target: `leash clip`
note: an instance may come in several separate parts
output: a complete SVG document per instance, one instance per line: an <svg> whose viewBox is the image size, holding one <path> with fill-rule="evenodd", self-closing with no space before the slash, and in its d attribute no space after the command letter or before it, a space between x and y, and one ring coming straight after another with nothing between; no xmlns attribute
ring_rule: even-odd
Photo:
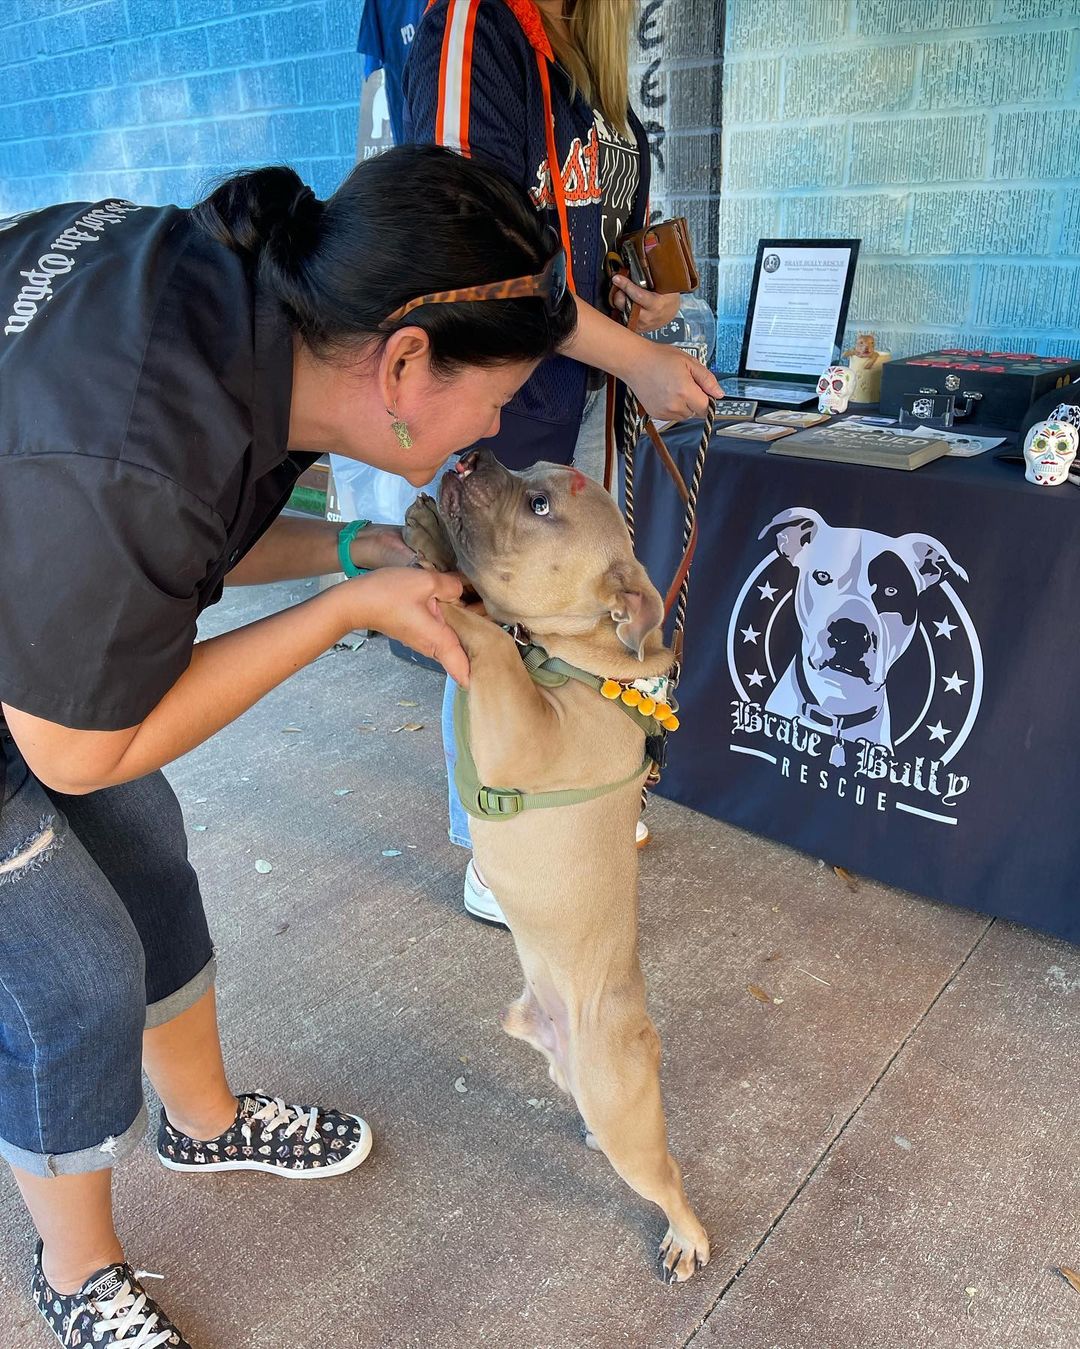
<svg viewBox="0 0 1080 1349"><path fill-rule="evenodd" d="M505 629L519 647L526 648L530 647L532 644L531 636L523 624L519 623L509 626Z"/></svg>

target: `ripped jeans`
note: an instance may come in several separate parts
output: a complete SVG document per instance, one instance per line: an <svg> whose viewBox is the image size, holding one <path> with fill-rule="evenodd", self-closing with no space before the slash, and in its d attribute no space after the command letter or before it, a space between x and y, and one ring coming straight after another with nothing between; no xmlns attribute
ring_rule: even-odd
<svg viewBox="0 0 1080 1349"><path fill-rule="evenodd" d="M189 863L180 805L161 773L85 796L64 796L46 789L30 772L6 730L0 724L0 750L7 764L0 824L0 1157L38 1177L73 1174L112 1167L137 1146L147 1126L141 1071L142 1031L169 1021L195 1003L213 983L214 958L197 879Z"/></svg>

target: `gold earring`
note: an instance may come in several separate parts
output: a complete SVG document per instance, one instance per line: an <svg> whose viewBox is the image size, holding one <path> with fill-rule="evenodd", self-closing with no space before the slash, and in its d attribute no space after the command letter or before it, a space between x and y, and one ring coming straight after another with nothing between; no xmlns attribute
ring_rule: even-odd
<svg viewBox="0 0 1080 1349"><path fill-rule="evenodd" d="M387 412L391 419L391 427L399 442L402 449L409 449L413 447L413 440L407 424L397 413L396 408L392 410L387 408Z"/></svg>

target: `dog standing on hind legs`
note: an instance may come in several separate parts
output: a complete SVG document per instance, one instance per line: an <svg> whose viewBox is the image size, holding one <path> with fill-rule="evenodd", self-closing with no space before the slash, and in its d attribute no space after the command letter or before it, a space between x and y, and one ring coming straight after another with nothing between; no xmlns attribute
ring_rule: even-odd
<svg viewBox="0 0 1080 1349"><path fill-rule="evenodd" d="M646 767L642 726L576 677L552 685L533 681L514 638L499 624L522 625L550 656L581 672L623 683L667 674L673 661L660 636L663 603L635 558L622 516L604 488L571 469L542 463L523 473L508 472L486 451L473 451L442 479L438 505L422 496L407 513L406 539L424 563L442 570L457 567L474 586L495 622L455 605L442 610L470 659L467 742L480 782L507 795L570 792L619 784L592 799L471 820L477 864L506 914L525 977L525 990L505 1013L503 1028L545 1055L553 1082L573 1096L594 1144L632 1189L664 1210L669 1226L658 1251L665 1279L683 1282L709 1261L709 1239L687 1200L678 1165L670 1154L660 1087L660 1040L646 1009L645 985L637 953L638 858L634 835Z"/></svg>

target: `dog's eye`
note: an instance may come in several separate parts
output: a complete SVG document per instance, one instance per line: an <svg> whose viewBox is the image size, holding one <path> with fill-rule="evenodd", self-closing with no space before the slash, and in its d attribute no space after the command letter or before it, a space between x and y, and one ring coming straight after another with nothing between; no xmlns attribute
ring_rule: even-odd
<svg viewBox="0 0 1080 1349"><path fill-rule="evenodd" d="M530 506L535 515L542 516L547 516L550 511L550 505L547 496L540 494L535 494L530 499Z"/></svg>
<svg viewBox="0 0 1080 1349"><path fill-rule="evenodd" d="M831 583L833 579L830 574L822 570L816 570L813 574L813 578L819 585L826 585Z"/></svg>
<svg viewBox="0 0 1080 1349"><path fill-rule="evenodd" d="M884 589L885 596L890 598L895 597L898 593L897 587L891 586L886 586Z"/></svg>

